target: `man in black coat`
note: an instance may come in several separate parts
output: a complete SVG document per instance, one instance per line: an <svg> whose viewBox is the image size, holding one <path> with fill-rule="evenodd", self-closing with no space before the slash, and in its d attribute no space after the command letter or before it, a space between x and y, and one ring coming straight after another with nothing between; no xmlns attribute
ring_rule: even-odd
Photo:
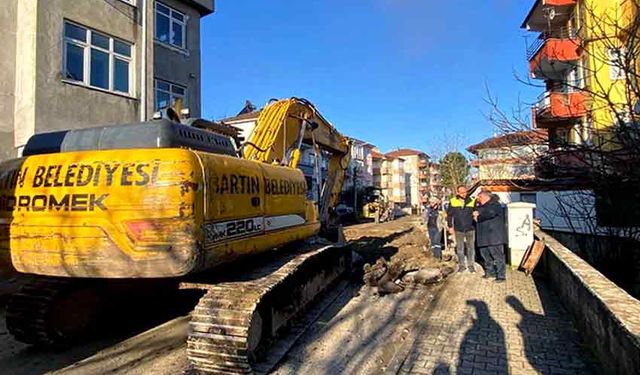
<svg viewBox="0 0 640 375"><path fill-rule="evenodd" d="M483 191L478 194L476 211L473 212L473 216L476 221L476 233L477 245L481 255L485 262L485 278L495 277L497 282L503 282L506 278L506 269L504 249L506 242L506 235L504 211L497 197L487 191Z"/></svg>

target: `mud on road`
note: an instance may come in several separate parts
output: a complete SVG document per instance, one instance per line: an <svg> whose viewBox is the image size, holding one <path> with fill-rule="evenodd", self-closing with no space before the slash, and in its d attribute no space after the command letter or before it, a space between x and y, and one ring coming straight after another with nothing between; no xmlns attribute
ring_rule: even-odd
<svg viewBox="0 0 640 375"><path fill-rule="evenodd" d="M362 285L362 275L356 272L349 279L338 284L330 297L323 298L312 307L313 318L300 338L275 368L272 374L372 374L382 372L398 363L397 352L411 333L416 321L429 305L440 285L408 286L402 293L379 296L375 289ZM150 306L141 302L137 307L139 312L123 319L130 321L111 322L117 329L109 329L94 339L60 352L39 351L17 342L8 334L4 325L4 310L0 310L0 368L3 374L29 375L36 374L181 374L188 368L185 350L189 310L197 303L197 295L171 296L170 304ZM380 257L390 260L399 260L418 267L433 267L436 263L427 251L427 242L425 233L417 229L419 219L409 217L382 224L362 224L345 228L345 235L353 250L367 262L373 262Z"/></svg>

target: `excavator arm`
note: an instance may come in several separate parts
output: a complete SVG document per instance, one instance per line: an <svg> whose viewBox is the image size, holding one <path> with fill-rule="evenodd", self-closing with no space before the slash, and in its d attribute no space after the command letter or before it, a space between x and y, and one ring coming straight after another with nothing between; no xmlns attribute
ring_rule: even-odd
<svg viewBox="0 0 640 375"><path fill-rule="evenodd" d="M350 142L332 126L317 110L308 100L297 98L291 98L271 102L261 111L254 130L248 142L243 145L242 154L245 159L278 164L296 168L300 159L302 143L313 145L316 158L316 178L321 189L318 199L319 212L322 223L326 225L329 220L329 208L334 207L338 202L346 170L350 160ZM329 153L327 177L323 184L319 176L319 156L324 153Z"/></svg>

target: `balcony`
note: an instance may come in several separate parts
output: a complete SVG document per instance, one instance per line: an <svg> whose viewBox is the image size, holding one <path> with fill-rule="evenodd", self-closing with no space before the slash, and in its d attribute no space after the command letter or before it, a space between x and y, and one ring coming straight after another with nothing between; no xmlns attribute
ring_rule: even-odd
<svg viewBox="0 0 640 375"><path fill-rule="evenodd" d="M527 58L529 62L531 77L535 79L556 80L562 80L568 71L574 68L581 55L580 39L577 36L576 29L564 27L542 32L527 48Z"/></svg>
<svg viewBox="0 0 640 375"><path fill-rule="evenodd" d="M532 109L532 115L534 123L534 127L545 128L572 124L576 120L587 114L587 103L588 95L583 92L573 92L569 93L555 92L545 92L540 96L538 101Z"/></svg>
<svg viewBox="0 0 640 375"><path fill-rule="evenodd" d="M531 31L535 31L540 32L551 27L559 27L567 24L573 15L577 0L533 0L534 4L521 26L521 28Z"/></svg>
<svg viewBox="0 0 640 375"><path fill-rule="evenodd" d="M585 150L569 149L560 149L551 151L541 156L536 160L535 167L535 173L538 178L567 178L584 177L593 166L595 157Z"/></svg>

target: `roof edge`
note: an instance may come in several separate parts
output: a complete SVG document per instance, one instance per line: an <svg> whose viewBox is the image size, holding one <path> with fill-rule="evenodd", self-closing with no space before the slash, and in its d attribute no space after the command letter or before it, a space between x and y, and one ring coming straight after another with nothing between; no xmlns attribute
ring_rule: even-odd
<svg viewBox="0 0 640 375"><path fill-rule="evenodd" d="M534 11L538 5L542 0L535 0L534 4L533 5L528 13L520 27L522 29L527 29L527 23Z"/></svg>

